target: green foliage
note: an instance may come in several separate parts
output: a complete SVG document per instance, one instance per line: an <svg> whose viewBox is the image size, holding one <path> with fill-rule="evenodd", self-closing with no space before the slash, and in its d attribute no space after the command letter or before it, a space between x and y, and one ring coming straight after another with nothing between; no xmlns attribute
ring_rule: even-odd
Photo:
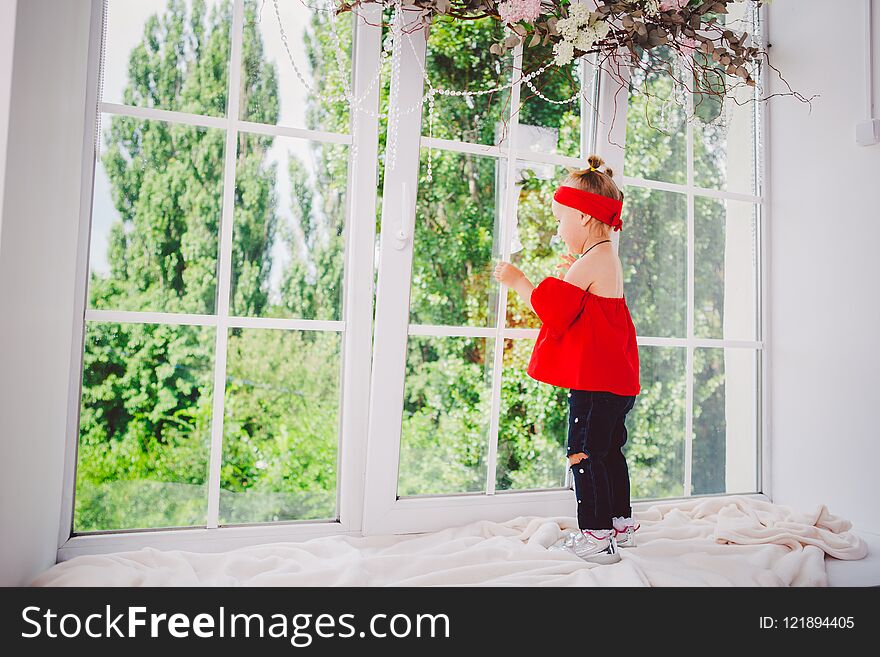
<svg viewBox="0 0 880 657"><path fill-rule="evenodd" d="M336 333L244 329L231 336L228 348L223 457L221 469L221 496L220 519L223 523L259 522L289 519L326 518L335 516L336 469L339 413L340 336Z"/></svg>
<svg viewBox="0 0 880 657"><path fill-rule="evenodd" d="M215 332L205 328L89 322L85 351L75 521L76 531L205 524L207 470L211 429ZM218 236L222 212L225 136L222 131L114 115L107 128L101 162L109 178L119 220L111 228L108 249L109 276L92 273L89 289L90 308L202 314L216 312ZM231 330L225 407L236 410L225 428L221 504L223 522L278 518L327 517L334 515L339 358L338 348L326 343L339 337L289 333L285 345L292 368L278 368L277 333ZM278 232L275 167L266 161L272 138L242 132L237 141L231 308L236 315L338 317L342 259L341 221L343 197L329 192L323 212L317 212L303 172L305 165L292 156L289 172L294 188L292 212L307 242L290 244L291 262L284 276L286 289L322 288L308 303L290 294L278 308L269 303L270 254ZM188 16L183 1L170 0L165 11L146 22L143 41L131 51L125 103L211 115L225 115L231 17L229 6L221 3L209 16L203 1L195 0ZM247 2L245 14L242 103L251 120L273 123L278 117L277 72L264 58L256 17L257 3ZM261 406L267 384L312 399L309 431L274 421ZM338 148L316 162L318 189L347 165ZM290 409L273 405L275 414L288 414ZM249 357L231 357L245 346ZM330 217L330 226L319 226L321 217ZM295 447L299 458L288 457ZM263 386L241 384L255 380Z"/></svg>
<svg viewBox="0 0 880 657"><path fill-rule="evenodd" d="M211 396L213 376L213 347L211 332L203 328L137 324L108 324L95 322L87 325L78 459L75 521L77 530L205 524L204 496L207 482L207 451L210 440Z"/></svg>
<svg viewBox="0 0 880 657"><path fill-rule="evenodd" d="M491 386L491 371L486 369L486 363L492 360L491 340L460 338L439 339L411 337L408 344L406 386L400 456L401 460L398 494L404 495L477 492L485 489Z"/></svg>

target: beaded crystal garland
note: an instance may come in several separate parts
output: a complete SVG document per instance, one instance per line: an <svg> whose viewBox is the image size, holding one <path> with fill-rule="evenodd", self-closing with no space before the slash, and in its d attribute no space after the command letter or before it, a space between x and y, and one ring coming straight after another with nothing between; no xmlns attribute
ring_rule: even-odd
<svg viewBox="0 0 880 657"><path fill-rule="evenodd" d="M400 117L408 115L427 104L428 114L429 136L433 137L435 95L449 96L474 97L506 90L521 82L527 84L532 91L547 102L560 105L577 101L581 93L576 93L569 98L561 100L546 98L531 81L550 67L549 63L517 79L495 87L478 91L468 91L434 87L416 52L410 34L403 30L402 0L395 0L389 34L384 41L378 65L363 93L356 98L346 75L342 48L333 17L336 4L335 0L324 0L324 7L312 7L330 14L330 32L336 53L337 64L344 87L344 93L329 96L314 89L308 82L293 58L279 10L279 0L272 0L279 27L281 41L288 59L298 78L309 94L322 96L330 102L346 102L353 113L363 113L373 118L388 118L388 137L386 146L385 165L386 171L393 171L396 163L397 136ZM402 111L395 101L391 116L386 112L375 112L362 105L380 78L386 60L391 56L391 98L398 98L401 51L404 39L409 45L410 51L419 65L422 78L428 90L409 107ZM352 163L357 161L357 120L352 120ZM432 181L432 149L429 148L426 181Z"/></svg>

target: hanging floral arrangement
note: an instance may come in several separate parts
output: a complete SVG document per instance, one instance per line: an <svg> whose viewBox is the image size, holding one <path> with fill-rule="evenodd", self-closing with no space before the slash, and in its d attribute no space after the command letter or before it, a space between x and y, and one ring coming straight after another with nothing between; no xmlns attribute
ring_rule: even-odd
<svg viewBox="0 0 880 657"><path fill-rule="evenodd" d="M392 8L397 2L411 11L419 11L424 24L429 25L435 16L444 16L451 20L495 19L510 28L506 37L490 46L490 52L499 56L522 44L524 48L552 44L553 58L543 63L542 71L551 66L565 66L586 55L594 55L596 68L618 75L627 58L631 64L656 74L676 76L691 71L675 82L693 94L714 96L721 102L734 86L757 86L756 78L762 62L770 63L766 50L747 32L726 24L723 19L730 5L749 1L755 8L768 4L771 0L584 0L577 2L565 0L391 0L336 0L336 14L353 10L360 5L377 4ZM664 61L655 61L642 55L661 45L678 54L678 60L672 68ZM805 100L799 93L791 92L796 97Z"/></svg>

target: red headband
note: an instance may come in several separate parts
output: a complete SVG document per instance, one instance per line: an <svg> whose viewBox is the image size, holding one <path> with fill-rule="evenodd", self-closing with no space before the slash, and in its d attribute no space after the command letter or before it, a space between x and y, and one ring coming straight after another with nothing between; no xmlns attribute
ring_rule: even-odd
<svg viewBox="0 0 880 657"><path fill-rule="evenodd" d="M616 231L621 230L622 222L620 216L622 209L622 201L612 199L608 197L577 188L563 185L557 188L553 197L558 203L573 208L590 215L611 226Z"/></svg>

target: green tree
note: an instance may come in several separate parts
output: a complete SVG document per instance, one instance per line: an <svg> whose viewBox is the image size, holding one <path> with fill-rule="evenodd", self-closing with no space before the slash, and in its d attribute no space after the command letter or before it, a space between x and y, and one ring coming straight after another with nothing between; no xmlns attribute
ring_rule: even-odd
<svg viewBox="0 0 880 657"><path fill-rule="evenodd" d="M336 332L235 329L230 330L226 391L220 522L233 523L335 517L336 502L341 356L341 336ZM294 149L288 150L291 226L278 221L277 235L290 257L280 276L280 300L247 314L326 320L341 320L348 146L308 140L305 155ZM314 130L348 132L348 113L345 104L326 100L343 92L329 20L324 12L315 11L307 25L300 26L313 84L326 94L306 97L305 127ZM274 181L276 172L266 165L269 155L264 152L253 155L254 185ZM346 50L341 59L350 58L352 15L344 14L335 20L335 29ZM264 272L273 265L268 249L263 255ZM245 41L259 38L258 33L245 32ZM243 194L237 201L240 206L250 201ZM274 124L276 115L262 120Z"/></svg>
<svg viewBox="0 0 880 657"><path fill-rule="evenodd" d="M85 350L77 484L76 530L204 523L204 487L206 483L215 336L211 330L155 325L90 322ZM106 130L101 161L109 179L118 220L111 228L108 249L109 276L92 273L88 301L93 308L209 314L216 311L218 235L221 216L225 137L223 131L115 115ZM204 0L194 0L189 14L183 0L170 0L164 12L147 19L142 41L130 52L125 104L173 109L194 114L221 115L225 114L231 9L222 3L208 13ZM273 173L258 170L271 140L259 136L242 134L236 166L236 191L250 200L237 208L233 290L237 305L257 312L266 306L266 255L274 238ZM266 121L277 115L275 71L263 66L261 78L249 77L241 90L245 102L263 107ZM246 4L250 44L260 43L254 24L255 3ZM244 48L245 66L262 57L261 47ZM135 507L127 504L133 496L141 500Z"/></svg>

